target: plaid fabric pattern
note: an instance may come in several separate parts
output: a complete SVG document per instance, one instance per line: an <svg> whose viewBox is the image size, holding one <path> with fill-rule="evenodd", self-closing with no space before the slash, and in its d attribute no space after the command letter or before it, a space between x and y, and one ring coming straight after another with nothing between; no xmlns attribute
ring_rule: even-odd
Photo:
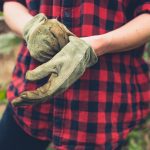
<svg viewBox="0 0 150 150"><path fill-rule="evenodd" d="M120 149L119 147L130 131L140 122L145 118L149 111L148 105L150 98L150 89L147 64L142 60L143 46L132 51L114 54L109 54L101 56L97 64L86 70L83 76L66 91L62 94L51 99L45 103L40 104L33 106L26 106L14 108L14 116L19 125L30 135L42 140L51 140L55 145L58 150L109 150ZM120 27L141 13L150 12L150 4L149 0L94 0L77 0L73 1L67 0L26 0L26 5L33 16L40 12L45 14L50 18L56 18L66 25L73 33L80 37L101 34L111 31ZM34 89L44 84L47 80L46 78L35 83L25 80L25 71L33 69L40 64L31 58L24 42L19 54L18 59L13 74L12 80L8 89L7 96L10 101L19 95L22 91Z"/></svg>

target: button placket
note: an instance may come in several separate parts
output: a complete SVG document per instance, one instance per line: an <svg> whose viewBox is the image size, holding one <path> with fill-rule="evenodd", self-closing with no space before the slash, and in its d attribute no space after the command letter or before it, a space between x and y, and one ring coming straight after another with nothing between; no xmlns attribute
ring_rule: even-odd
<svg viewBox="0 0 150 150"><path fill-rule="evenodd" d="M70 12L66 11L64 11L64 17L68 18L72 17L71 16Z"/></svg>
<svg viewBox="0 0 150 150"><path fill-rule="evenodd" d="M67 26L67 28L73 27L72 26L72 8L63 8L62 13L62 23Z"/></svg>
<svg viewBox="0 0 150 150"><path fill-rule="evenodd" d="M64 117L66 110L66 101L63 101L63 100L59 98L55 98L55 101L54 106L55 104L54 113L54 117L55 115L53 122L54 128L53 133L54 131L54 142L58 142L56 143L61 146L62 144L61 138L64 131L63 132L64 128Z"/></svg>

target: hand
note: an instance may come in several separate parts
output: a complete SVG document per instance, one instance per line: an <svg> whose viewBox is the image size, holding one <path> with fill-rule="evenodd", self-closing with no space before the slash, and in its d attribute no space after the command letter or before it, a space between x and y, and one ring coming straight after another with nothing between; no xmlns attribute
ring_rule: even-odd
<svg viewBox="0 0 150 150"><path fill-rule="evenodd" d="M56 19L47 19L47 17L46 16L42 14L38 14L25 25L24 30L24 39L26 40L28 49L29 49L30 55L37 60L41 62L45 62L49 60L63 47L69 42L69 38L67 38L71 35L75 35L69 31L65 26Z"/></svg>
<svg viewBox="0 0 150 150"><path fill-rule="evenodd" d="M26 79L33 81L41 79L49 75L50 77L48 82L43 86L34 91L26 91L21 94L20 97L12 101L13 105L17 106L22 105L26 105L38 103L46 101L48 97L49 98L55 95L57 95L63 92L69 87L77 80L80 78L86 69L86 68L91 66L95 64L96 63L98 59L92 48L85 42L79 38L70 35L69 40L70 42L64 47L63 47L61 51L54 56L51 60L43 64L35 69L31 71L28 71L26 75Z"/></svg>

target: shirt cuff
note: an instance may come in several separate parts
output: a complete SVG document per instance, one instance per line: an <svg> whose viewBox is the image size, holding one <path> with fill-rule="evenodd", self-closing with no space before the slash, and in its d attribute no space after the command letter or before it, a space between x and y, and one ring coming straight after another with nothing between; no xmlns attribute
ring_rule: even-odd
<svg viewBox="0 0 150 150"><path fill-rule="evenodd" d="M144 4L137 7L134 12L134 17L135 17L141 14L146 13L150 13L150 3L148 2L149 3L144 3Z"/></svg>
<svg viewBox="0 0 150 150"><path fill-rule="evenodd" d="M1 0L4 2L14 1L15 2L19 0Z"/></svg>

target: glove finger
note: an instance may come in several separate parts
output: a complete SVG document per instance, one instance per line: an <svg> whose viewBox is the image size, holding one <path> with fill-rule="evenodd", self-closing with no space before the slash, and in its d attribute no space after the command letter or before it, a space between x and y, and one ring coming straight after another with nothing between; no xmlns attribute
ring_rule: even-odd
<svg viewBox="0 0 150 150"><path fill-rule="evenodd" d="M68 36L77 36L71 32L65 25L58 21L57 22L62 31L67 33Z"/></svg>
<svg viewBox="0 0 150 150"><path fill-rule="evenodd" d="M56 36L56 38L58 41L60 48L64 47L69 41L68 36L71 35L75 35L69 31L65 26L66 25L64 25L55 19L53 19L50 21L54 24L53 25L51 28L51 33L52 33L55 38Z"/></svg>
<svg viewBox="0 0 150 150"><path fill-rule="evenodd" d="M58 41L57 37L53 34L54 33L50 31L50 33L46 39L45 38L45 43L49 48L51 50L47 51L48 53L55 52L55 53L59 51L61 49L59 44ZM60 37L59 36L59 38L60 38Z"/></svg>
<svg viewBox="0 0 150 150"><path fill-rule="evenodd" d="M40 52L43 54L41 55L44 55L49 58L51 58L57 53L51 49L50 48L48 52L44 51Z"/></svg>
<svg viewBox="0 0 150 150"><path fill-rule="evenodd" d="M67 34L65 33L63 33L63 38L58 38L58 42L61 48L62 48L69 42L69 38Z"/></svg>
<svg viewBox="0 0 150 150"><path fill-rule="evenodd" d="M26 75L26 79L32 81L38 80L48 76L49 75L53 73L56 74L58 74L59 70L59 64L57 68L57 61L54 60L52 59L50 60L49 61L45 63L30 71L27 71ZM56 62L54 64L53 60L54 61Z"/></svg>
<svg viewBox="0 0 150 150"><path fill-rule="evenodd" d="M34 58L40 62L46 62L52 58L60 49L59 45L56 43L58 43L56 38L52 36L54 35L50 34L49 34L48 38L46 35L45 37L43 36L44 39L43 40L39 40L38 36L39 36L41 35L34 36L36 37L31 40L29 46L28 44L28 48L30 51L30 55ZM36 44L36 42L38 43L40 44Z"/></svg>
<svg viewBox="0 0 150 150"><path fill-rule="evenodd" d="M41 67L37 67L37 68L31 71L27 71L26 75L26 79L32 81L39 80L53 73L58 74L57 70L54 68L45 68L41 70Z"/></svg>
<svg viewBox="0 0 150 150"><path fill-rule="evenodd" d="M66 38L65 34L67 34L60 29L62 28L59 28L55 29L57 28L52 28L51 30L51 34L57 39L57 43L60 48L58 49L61 49L63 47L69 42L68 37Z"/></svg>
<svg viewBox="0 0 150 150"><path fill-rule="evenodd" d="M34 102L30 101L32 102L29 101L26 101L26 100L20 97L18 97L12 101L12 105L16 107L17 106L23 106L30 105Z"/></svg>
<svg viewBox="0 0 150 150"><path fill-rule="evenodd" d="M30 37L30 42L28 43L29 49L30 50L34 51L36 54L38 49L38 51L40 51L44 49L45 51L45 47L47 49L49 49L50 46L53 49L57 49L61 48L59 46L58 48L57 39L52 33L51 35L51 31L48 27L47 29L46 26L42 25L38 27L37 27Z"/></svg>
<svg viewBox="0 0 150 150"><path fill-rule="evenodd" d="M40 87L35 90L31 91L27 91L23 92L20 96L21 98L26 100L27 101L29 102L27 103L38 103L43 102L49 99L47 98L50 97L50 93L51 83L53 79L57 77L57 75L53 74L52 76L46 84Z"/></svg>
<svg viewBox="0 0 150 150"><path fill-rule="evenodd" d="M54 74L58 75L63 65L62 62L63 59L67 59L65 58L67 57L63 57L64 53L57 53L52 59L45 63L39 66L33 70L29 71L27 71L26 75L26 79L29 80L33 81L41 79L48 76L49 75L53 73ZM60 59L61 57L62 59Z"/></svg>
<svg viewBox="0 0 150 150"><path fill-rule="evenodd" d="M58 44L58 39L57 41L58 36L57 38L56 35L50 30L53 30L51 29L55 27L50 27L52 28L46 30L49 30L47 31L48 35L45 36L45 39L43 39L44 44L48 46L49 48L50 46L52 50L57 51L58 51L59 48L60 50L60 46ZM57 27L56 30L58 29Z"/></svg>
<svg viewBox="0 0 150 150"><path fill-rule="evenodd" d="M38 56L37 54L36 57L37 58L34 58L40 62L44 63L51 59L56 53L56 52L50 49L49 48L49 52L42 50L44 51L39 52Z"/></svg>
<svg viewBox="0 0 150 150"><path fill-rule="evenodd" d="M30 37L30 41L28 43L28 48L31 54L36 56L34 57L38 57L35 55L40 55L38 54L42 52L42 51L46 51L48 53L50 52L51 54L51 51L58 52L60 49L57 38L53 34L52 32L51 34L51 28L53 27L47 28L47 26L43 24L43 25L40 26L35 29L33 33L32 33Z"/></svg>

